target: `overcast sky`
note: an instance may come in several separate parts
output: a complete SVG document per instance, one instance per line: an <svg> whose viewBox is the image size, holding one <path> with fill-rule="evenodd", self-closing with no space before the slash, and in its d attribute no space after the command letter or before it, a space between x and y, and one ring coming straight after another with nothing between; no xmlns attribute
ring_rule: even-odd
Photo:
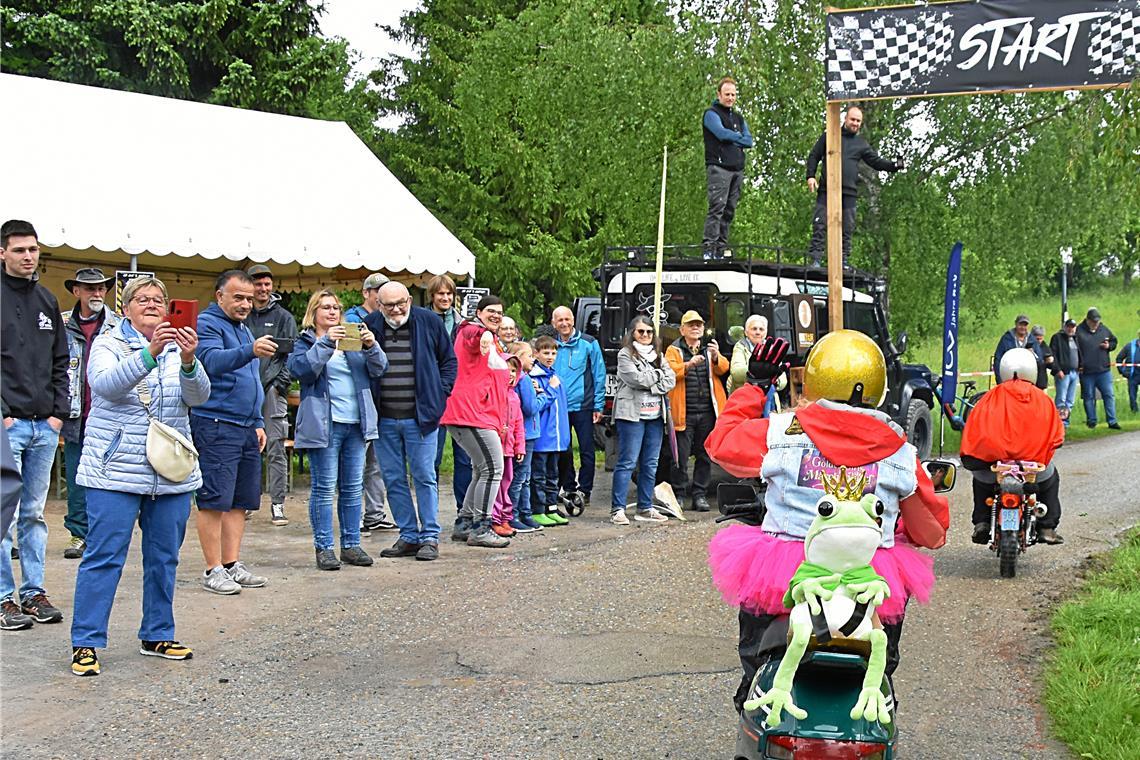
<svg viewBox="0 0 1140 760"><path fill-rule="evenodd" d="M366 59L358 64L357 71L365 73L371 70L380 59L389 54L397 52L406 55L411 52L409 48L398 44L377 26L383 25L398 26L399 19L404 13L421 5L420 0L325 0L326 11L321 20L321 30L324 35L342 37Z"/></svg>

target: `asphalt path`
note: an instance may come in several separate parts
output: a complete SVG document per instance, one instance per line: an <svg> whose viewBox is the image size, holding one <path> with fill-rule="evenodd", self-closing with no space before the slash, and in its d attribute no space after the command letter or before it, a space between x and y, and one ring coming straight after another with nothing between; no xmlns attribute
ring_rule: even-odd
<svg viewBox="0 0 1140 760"><path fill-rule="evenodd" d="M100 677L80 679L69 674L69 626L76 561L63 560L62 502L49 502L48 591L67 616L63 624L0 634L0 725L4 757L266 757L333 756L399 758L731 758L737 721L730 702L737 680L735 612L724 605L710 583L704 549L717 528L708 513L665 525L610 526L607 519L608 494L599 488L592 506L569 527L517 538L507 550L476 549L446 542L436 563L377 558L395 536L381 532L363 540L378 564L331 573L315 570L303 493L289 499L290 526L274 529L264 513L249 523L243 559L271 583L230 598L208 594L200 588L201 558L192 522L183 549L175 605L179 637L195 649L193 661L170 662L137 654L141 577L139 550L134 546L122 578ZM951 542L936 554L937 587L930 607L913 607L907 617L897 684L902 758L1068 758L1068 751L1051 737L1038 697L1042 661L1048 655L1048 610L1073 587L1086 558L1113 546L1121 531L1137 521L1136 500L1125 482L1140 460L1140 434L1124 434L1061 449L1064 546L1031 546L1013 579L999 579L994 555L969 541L969 482L964 477L954 493Z"/></svg>

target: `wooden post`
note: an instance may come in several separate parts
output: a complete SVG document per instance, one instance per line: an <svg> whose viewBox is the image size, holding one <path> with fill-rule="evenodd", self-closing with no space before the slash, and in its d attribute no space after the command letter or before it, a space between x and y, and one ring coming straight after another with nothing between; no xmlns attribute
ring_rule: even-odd
<svg viewBox="0 0 1140 760"><path fill-rule="evenodd" d="M660 336L663 266L663 251L665 220L665 212L668 152L666 143L663 153L662 175L657 239L653 313L653 327L656 335Z"/></svg>
<svg viewBox="0 0 1140 760"><path fill-rule="evenodd" d="M842 146L840 118L840 103L828 101L826 121L826 169L828 294L829 331L841 330L844 326L842 290L843 284L842 227Z"/></svg>

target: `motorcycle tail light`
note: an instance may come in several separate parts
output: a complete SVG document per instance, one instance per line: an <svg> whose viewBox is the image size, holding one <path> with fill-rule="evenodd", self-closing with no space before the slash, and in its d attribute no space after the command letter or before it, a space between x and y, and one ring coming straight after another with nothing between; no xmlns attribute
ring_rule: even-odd
<svg viewBox="0 0 1140 760"><path fill-rule="evenodd" d="M773 760L882 760L886 754L886 746L880 743L841 741L784 736L769 736L766 751L766 758Z"/></svg>
<svg viewBox="0 0 1140 760"><path fill-rule="evenodd" d="M1001 497L1001 503L1004 508L1018 508L1021 504L1021 499L1017 494L1007 493L1003 493Z"/></svg>

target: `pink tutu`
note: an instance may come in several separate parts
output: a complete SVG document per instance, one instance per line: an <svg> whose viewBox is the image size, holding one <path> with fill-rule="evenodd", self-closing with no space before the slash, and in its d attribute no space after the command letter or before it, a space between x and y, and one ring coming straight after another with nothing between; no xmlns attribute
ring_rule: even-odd
<svg viewBox="0 0 1140 760"><path fill-rule="evenodd" d="M804 546L801 540L783 540L765 532L761 528L735 524L720 530L709 544L709 563L714 583L727 603L755 614L781 614L789 611L782 602L791 578L804 559ZM883 622L891 623L902 619L907 599L913 597L922 603L927 603L934 583L933 560L910 546L897 541L892 548L878 548L871 562L872 566L886 581L892 593L877 610Z"/></svg>

